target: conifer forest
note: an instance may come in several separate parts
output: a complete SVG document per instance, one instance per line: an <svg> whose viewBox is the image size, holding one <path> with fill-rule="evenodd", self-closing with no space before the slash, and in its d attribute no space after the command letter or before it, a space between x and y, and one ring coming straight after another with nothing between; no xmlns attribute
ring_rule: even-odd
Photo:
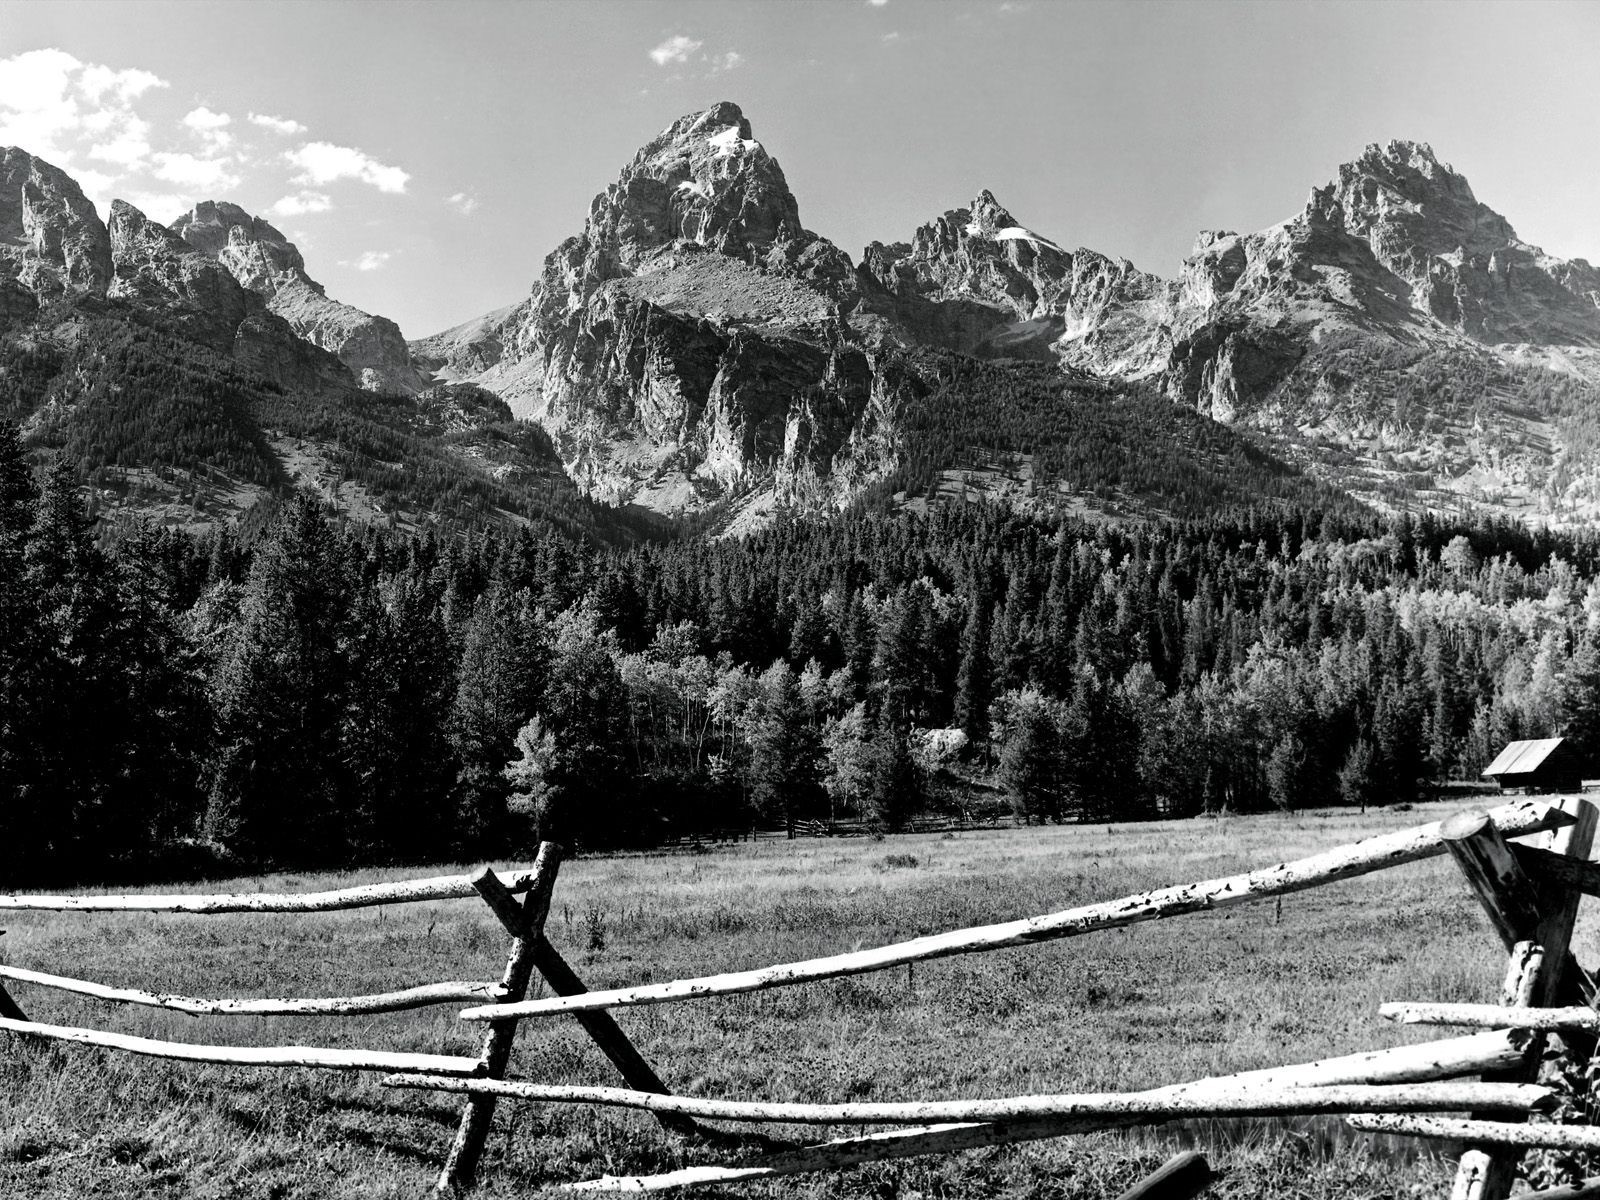
<svg viewBox="0 0 1600 1200"><path fill-rule="evenodd" d="M516 854L547 836L589 847L643 845L764 830L897 830L929 817L1057 823L1412 801L1437 781L1473 778L1506 739L1564 734L1587 756L1600 746L1600 541L1498 523L1463 525L1276 507L1112 526L967 503L919 515L859 507L830 519L783 523L741 539L678 538L617 548L579 542L550 526L408 535L343 522L309 498L284 499L254 535L95 527L80 504L70 460L37 477L12 426L0 436L0 868L13 880L55 881Z"/></svg>

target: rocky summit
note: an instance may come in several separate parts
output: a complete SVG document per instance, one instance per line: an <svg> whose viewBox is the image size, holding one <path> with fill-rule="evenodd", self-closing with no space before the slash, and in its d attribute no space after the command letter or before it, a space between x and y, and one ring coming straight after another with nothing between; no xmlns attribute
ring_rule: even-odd
<svg viewBox="0 0 1600 1200"><path fill-rule="evenodd" d="M267 309L283 318L299 337L334 354L368 390L418 392L426 383L413 365L405 341L396 323L327 297L325 287L308 276L300 251L271 224L233 204L206 201L175 220L173 229L191 248L223 265L241 286L265 298Z"/></svg>
<svg viewBox="0 0 1600 1200"><path fill-rule="evenodd" d="M413 355L442 379L470 379L504 395L516 412L550 428L571 471L592 492L665 509L691 507L730 495L839 501L893 469L905 406L939 386L938 356L1052 364L1064 377L1155 389L1175 403L1234 426L1327 481L1377 506L1488 507L1539 520L1600 518L1600 476L1574 414L1600 377L1600 273L1583 260L1559 260L1519 240L1509 222L1477 199L1466 180L1419 142L1372 145L1312 193L1295 218L1256 233L1205 231L1171 280L1028 226L989 192L920 226L908 240L869 244L857 265L828 241L805 230L780 167L738 106L725 102L671 123L594 199L584 231L551 252L526 301L415 344ZM1562 400L1530 416L1527 398L1556 393Z"/></svg>
<svg viewBox="0 0 1600 1200"><path fill-rule="evenodd" d="M1248 502L1252 494L1332 496L1382 509L1481 510L1558 525L1600 522L1600 270L1532 247L1424 143L1374 144L1336 170L1291 219L1257 232L1205 231L1170 279L1034 226L986 190L895 240L871 242L857 260L806 227L780 163L739 107L727 101L672 121L594 199L580 230L550 251L524 299L407 345L393 322L329 298L295 246L270 223L225 200L201 201L168 229L119 200L104 222L71 177L19 148L0 150L0 332L20 365L6 378L50 379L11 404L37 439L92 445L108 462L147 461L104 430L69 436L85 376L63 315L149 330L220 357L255 382L311 405L292 420L272 405L245 470L258 486L332 468L335 442L377 480L403 477L408 452L386 434L346 447L350 422L381 421L402 440L424 438L449 460L429 480L465 469L503 481L523 470L568 513L592 502L660 513L720 512L724 529L744 529L778 511L825 511L870 495L910 507L952 495L1115 514L1190 511L1196 504ZM385 482L367 508L386 514L418 500ZM499 520L513 498L471 500L474 518ZM1179 480L1178 461L1215 475L1198 491ZM47 342L61 352L43 366L26 358ZM308 430L285 452L287 428Z"/></svg>

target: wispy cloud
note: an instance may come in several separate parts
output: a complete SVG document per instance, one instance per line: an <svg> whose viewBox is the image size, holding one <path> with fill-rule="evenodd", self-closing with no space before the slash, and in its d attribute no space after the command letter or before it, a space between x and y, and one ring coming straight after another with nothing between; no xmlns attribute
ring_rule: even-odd
<svg viewBox="0 0 1600 1200"><path fill-rule="evenodd" d="M356 260L351 261L341 260L338 265L345 267L351 267L359 271L368 272L380 269L393 257L390 252L369 250L360 255Z"/></svg>
<svg viewBox="0 0 1600 1200"><path fill-rule="evenodd" d="M898 31L891 31L881 36L881 41L887 43L896 41L900 39L901 35Z"/></svg>
<svg viewBox="0 0 1600 1200"><path fill-rule="evenodd" d="M160 180L203 191L222 192L237 187L241 179L233 173L231 160L224 158L203 158L187 153L159 152L154 155L155 167L153 173Z"/></svg>
<svg viewBox="0 0 1600 1200"><path fill-rule="evenodd" d="M649 52L649 57L659 66L686 63L692 55L702 47L703 42L680 34L668 38Z"/></svg>
<svg viewBox="0 0 1600 1200"><path fill-rule="evenodd" d="M458 192L444 198L445 203L461 216L470 216L479 208L480 202L476 197L466 192Z"/></svg>
<svg viewBox="0 0 1600 1200"><path fill-rule="evenodd" d="M292 135L306 132L306 126L294 120L275 116L250 112L247 118L251 124L282 135Z"/></svg>
<svg viewBox="0 0 1600 1200"><path fill-rule="evenodd" d="M332 199L327 194L306 190L282 197L268 209L275 215L288 217L319 213L330 211L333 207Z"/></svg>
<svg viewBox="0 0 1600 1200"><path fill-rule="evenodd" d="M319 186L343 179L360 181L388 193L404 193L410 176L402 169L384 164L358 149L325 142L313 142L286 153L285 159L302 170L294 182Z"/></svg>
<svg viewBox="0 0 1600 1200"><path fill-rule="evenodd" d="M233 138L226 128L233 122L230 115L213 111L205 106L200 106L186 114L182 119L182 124L201 139L207 150L217 155L232 146Z"/></svg>
<svg viewBox="0 0 1600 1200"><path fill-rule="evenodd" d="M736 51L730 50L714 61L712 72L716 73L734 70L743 64L744 60L743 56Z"/></svg>
<svg viewBox="0 0 1600 1200"><path fill-rule="evenodd" d="M87 64L61 49L50 48L24 52L0 60L0 144L17 145L63 167L101 147L100 160L124 166L139 162L148 153L147 128L134 111L133 103L150 90L170 86L151 72L136 69L120 70L101 64Z"/></svg>
<svg viewBox="0 0 1600 1200"><path fill-rule="evenodd" d="M871 7L880 8L886 6L889 2L889 0L867 0Z"/></svg>

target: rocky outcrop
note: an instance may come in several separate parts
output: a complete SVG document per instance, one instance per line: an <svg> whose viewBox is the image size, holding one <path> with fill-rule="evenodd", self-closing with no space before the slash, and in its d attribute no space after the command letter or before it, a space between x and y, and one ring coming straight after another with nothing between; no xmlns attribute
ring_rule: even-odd
<svg viewBox="0 0 1600 1200"><path fill-rule="evenodd" d="M623 500L652 487L667 508L801 471L827 473L870 397L872 376L868 353L845 319L859 300L859 281L847 254L802 227L798 207L782 171L735 104L724 103L677 120L638 152L617 180L594 199L584 229L550 253L528 301L414 344L411 353L444 380L470 379L502 394L519 416L535 418L557 436L569 468L596 494ZM661 485L670 474L685 486Z"/></svg>
<svg viewBox="0 0 1600 1200"><path fill-rule="evenodd" d="M106 295L161 308L184 334L219 351L230 352L236 331L256 305L225 267L195 251L171 229L151 220L127 202L118 199L112 203L109 225L113 277Z"/></svg>
<svg viewBox="0 0 1600 1200"><path fill-rule="evenodd" d="M338 356L366 389L414 393L425 384L424 378L413 364L404 339L395 323L327 297L324 286L309 277L300 251L271 224L233 204L206 201L177 219L172 228L189 246L224 266L242 286L265 298L268 309L285 319L298 336Z"/></svg>
<svg viewBox="0 0 1600 1200"><path fill-rule="evenodd" d="M0 148L0 271L15 284L9 297L0 297L0 314L27 309L24 292L38 302L48 302L70 293L105 295L113 274L109 231L75 181L57 168L19 148Z"/></svg>

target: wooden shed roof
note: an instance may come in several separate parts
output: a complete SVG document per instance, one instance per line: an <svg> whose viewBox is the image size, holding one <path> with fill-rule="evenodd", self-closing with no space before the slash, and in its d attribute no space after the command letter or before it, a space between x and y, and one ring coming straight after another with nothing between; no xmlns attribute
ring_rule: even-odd
<svg viewBox="0 0 1600 1200"><path fill-rule="evenodd" d="M1553 738L1511 741L1481 774L1485 777L1530 774L1538 770L1565 739Z"/></svg>

